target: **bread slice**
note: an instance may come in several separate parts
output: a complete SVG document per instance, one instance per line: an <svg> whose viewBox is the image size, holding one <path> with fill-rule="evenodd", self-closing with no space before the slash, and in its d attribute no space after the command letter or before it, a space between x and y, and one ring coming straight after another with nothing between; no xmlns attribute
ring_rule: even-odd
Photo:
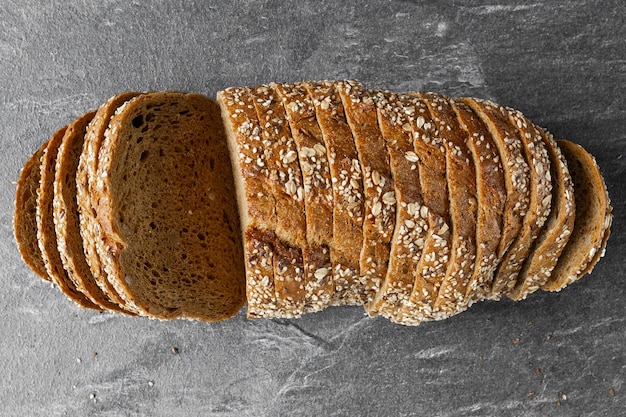
<svg viewBox="0 0 626 417"><path fill-rule="evenodd" d="M530 168L530 190L529 209L524 219L524 224L520 233L498 270L498 274L509 275L506 291L506 295L513 300L519 300L525 298L528 293L525 288L530 285L525 283L526 277L520 277L519 273L532 248L534 242L544 228L552 207L552 186L551 161L541 134L520 112L509 108L502 108L503 114L508 115L509 122L517 127L524 146L523 149Z"/></svg>
<svg viewBox="0 0 626 417"><path fill-rule="evenodd" d="M296 147L301 169L304 192L304 202L306 222L306 246L303 250L305 280L304 311L309 312L320 311L329 305L334 289L332 274L333 270L330 253L333 235L333 198L328 156L316 115L313 103L302 83L288 84L272 83L271 86L282 101Z"/></svg>
<svg viewBox="0 0 626 417"><path fill-rule="evenodd" d="M473 274L465 294L465 302L470 304L484 298L490 291L494 273L501 259L498 253L498 248L503 227L502 221L506 195L505 181L502 163L491 135L486 127L472 110L464 103L452 100L452 107L455 112L461 127L465 130L467 137L466 143L476 167L476 187L478 202L476 226L476 261Z"/></svg>
<svg viewBox="0 0 626 417"><path fill-rule="evenodd" d="M171 92L141 94L127 102L111 119L99 152L95 201L98 221L102 231L102 241L107 257L101 257L110 281L121 296L148 317L161 319L184 318L212 321L223 320L236 314L244 303L245 274L233 174L219 109L215 103L202 95Z"/></svg>
<svg viewBox="0 0 626 417"><path fill-rule="evenodd" d="M80 117L69 126L58 149L53 187L54 192L53 203L53 216L58 248L63 267L78 290L87 296L90 300L101 308L123 313L125 312L119 305L112 303L97 285L89 266L86 261L80 229L76 196L76 172L83 146L87 126L93 118L96 112L92 111Z"/></svg>
<svg viewBox="0 0 626 417"><path fill-rule="evenodd" d="M106 298L128 314L136 314L138 310L124 301L109 281L99 258L96 247L97 242L100 238L100 229L96 219L95 207L91 204L91 197L94 193L99 150L110 120L116 110L126 102L140 93L128 92L113 96L100 106L88 127L85 136L82 151L80 155L76 175L76 199L80 225L79 229L87 264L96 283Z"/></svg>
<svg viewBox="0 0 626 417"><path fill-rule="evenodd" d="M296 145L291 133L289 124L286 118L284 106L271 87L265 85L256 87L251 90L252 99L259 122L261 139L267 152L266 163L269 170L269 176L266 180L267 189L274 195L276 207L276 226L275 233L277 237L274 255L274 279L276 294L276 300L283 317L300 317L304 311L305 297L305 264L307 260L303 259L303 248L307 247L306 234L306 224L303 180ZM307 264L306 269L312 269Z"/></svg>
<svg viewBox="0 0 626 417"><path fill-rule="evenodd" d="M416 284L416 270L424 249L424 244L427 234L433 232L427 221L428 208L424 205L420 183L418 164L419 160L414 151L411 127L401 102L395 93L379 91L373 94L377 107L380 128L389 154L390 164L395 190L396 212L394 233L391 242L391 252L386 276L378 292L372 301L365 306L367 312L371 315L378 314L397 322L403 317L404 307L408 304L413 288Z"/></svg>
<svg viewBox="0 0 626 417"><path fill-rule="evenodd" d="M61 129L51 137L41 159L40 172L40 182L37 191L37 206L36 211L37 233L37 239L46 271L52 280L67 297L81 307L100 310L85 294L81 293L76 284L66 272L63 267L58 248L53 216L53 207L55 167L59 147L69 129Z"/></svg>
<svg viewBox="0 0 626 417"><path fill-rule="evenodd" d="M36 218L37 202L37 190L39 186L41 173L40 170L41 158L49 142L47 140L38 150L33 153L24 165L21 171L17 184L14 217L14 232L18 248L22 258L26 265L39 276L46 281L51 281L51 277L47 273L40 248L37 239L37 222ZM66 127L64 127L57 133L62 135Z"/></svg>
<svg viewBox="0 0 626 417"><path fill-rule="evenodd" d="M468 305L465 301L467 292L471 289L471 283L476 257L476 232L477 210L478 201L476 183L476 170L471 153L466 144L467 135L460 126L451 104L447 97L431 93L422 93L421 97L427 105L437 129L439 137L442 141L446 150L446 174L450 203L450 210L452 237L451 257L445 279L441 286L434 308L438 315L438 319L446 318L466 309Z"/></svg>
<svg viewBox="0 0 626 417"><path fill-rule="evenodd" d="M404 305L400 314L394 318L396 322L407 325L416 325L426 320L432 320L437 318L434 308L441 285L445 278L450 259L451 235L448 189L446 178L446 166L445 147L439 137L427 106L415 92L396 96L411 129L413 147L417 161L415 163L418 169L420 186L429 230L425 234L424 248L415 272L415 282L408 303ZM408 132L409 126L404 128Z"/></svg>
<svg viewBox="0 0 626 417"><path fill-rule="evenodd" d="M364 213L363 230L363 244L360 254L359 263L361 278L366 290L364 302L371 302L380 288L387 272L392 237L394 232L396 199L387 149L378 123L376 105L366 88L357 81L344 81L337 84L337 90L341 98L347 121L353 134L363 178Z"/></svg>
<svg viewBox="0 0 626 417"><path fill-rule="evenodd" d="M334 295L330 304L342 305L344 304L355 305L363 304L366 297L365 285L360 281L359 259L363 240L362 228L364 215L363 206L363 188L362 173L353 136L346 120L343 105L333 82L306 82L305 86L314 104L317 118L328 154L334 205L333 212L333 240L331 246L331 260L333 268Z"/></svg>
<svg viewBox="0 0 626 417"><path fill-rule="evenodd" d="M571 235L574 226L575 216L575 206L573 182L565 159L560 149L551 134L535 126L541 135L551 160L550 166L552 182L552 207L544 228L536 240L521 269L518 280L522 280L519 299L523 299L529 294L534 292L547 282L561 254Z"/></svg>
<svg viewBox="0 0 626 417"><path fill-rule="evenodd" d="M603 253L610 233L610 228L612 221L612 209L605 184L599 168L594 158L580 146L566 140L558 140L557 142L566 160L573 181L576 210L574 227L571 235L547 283L543 285L542 289L550 291L558 291L590 272Z"/></svg>
<svg viewBox="0 0 626 417"><path fill-rule="evenodd" d="M230 158L234 171L234 175L244 247L245 259L247 311L248 318L271 318L281 316L277 303L274 276L274 252L276 218L275 201L274 195L266 189L265 179L270 177L257 114L248 88L230 88L217 93L218 104L221 108L221 115L225 129Z"/></svg>
<svg viewBox="0 0 626 417"><path fill-rule="evenodd" d="M464 97L458 100L466 103L478 116L488 129L492 136L499 153L503 168L507 195L504 210L503 229L498 248L498 257L503 257L507 252L522 228L524 218L528 210L530 191L529 182L530 172L522 149L523 145L517 134L516 128L507 121L503 121L499 115L498 107L490 102L473 98ZM507 283L508 276L502 275L500 279L496 276L493 281L489 298L499 299Z"/></svg>

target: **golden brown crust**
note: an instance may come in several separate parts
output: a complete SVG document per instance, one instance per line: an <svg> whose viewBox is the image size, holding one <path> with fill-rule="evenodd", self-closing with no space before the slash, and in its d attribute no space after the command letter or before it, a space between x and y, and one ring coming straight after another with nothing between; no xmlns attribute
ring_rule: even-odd
<svg viewBox="0 0 626 417"><path fill-rule="evenodd" d="M346 304L362 304L365 296L364 286L360 281L359 257L362 245L363 201L362 171L358 159L355 143L345 117L342 103L332 82L307 82L305 86L314 104L316 115L326 147L331 177L334 204L333 213L333 241L331 247L331 260L333 267L334 296L331 303L339 305Z"/></svg>
<svg viewBox="0 0 626 417"><path fill-rule="evenodd" d="M276 291L276 302L283 317L299 317L304 311L306 277L304 269L303 249L307 246L304 188L297 150L280 98L270 86L258 86L250 91L259 122L261 140L267 153L265 161L269 171L269 176L266 180L266 185L275 198L276 222L275 232L277 237L274 249L274 283Z"/></svg>
<svg viewBox="0 0 626 417"><path fill-rule="evenodd" d="M41 158L48 144L47 140L38 150L33 153L22 168L17 184L14 217L14 232L18 249L25 264L39 276L46 281L52 281L48 275L39 246L37 238L37 221L36 217L37 203L37 190L39 186L41 175L40 168L41 162Z"/></svg>
<svg viewBox="0 0 626 417"><path fill-rule="evenodd" d="M498 257L503 258L522 228L522 222L528 210L530 192L529 183L529 168L523 154L522 143L518 137L515 127L509 123L502 120L498 114L498 107L491 102L465 97L458 100L465 103L475 112L491 133L499 153L503 168L507 196L504 209L503 230L498 249ZM496 276L493 281L491 291L490 298L499 299L507 283L505 276L500 279Z"/></svg>
<svg viewBox="0 0 626 417"><path fill-rule="evenodd" d="M461 126L465 131L467 136L466 144L471 153L476 169L476 188L478 200L478 206L476 226L476 262L470 284L467 289L465 297L467 302L471 303L480 300L489 294L494 273L500 260L497 252L503 225L502 222L506 193L503 167L491 134L473 111L464 103L452 100L452 105Z"/></svg>
<svg viewBox="0 0 626 417"><path fill-rule="evenodd" d="M383 136L378 124L376 104L363 85L355 81L343 81L336 85L345 110L346 118L353 135L363 176L364 215L363 228L363 241L359 261L361 279L365 287L365 303L372 301L384 281L389 260L391 243L395 222L395 194L388 154Z"/></svg>
<svg viewBox="0 0 626 417"><path fill-rule="evenodd" d="M333 199L328 157L320 128L316 118L314 105L302 83L290 84L282 84L274 83L270 85L281 99L295 144L302 174L306 223L306 238L307 244L303 249L305 282L304 311L311 312L322 310L329 305L334 289L332 274L333 269L330 254L333 235Z"/></svg>
<svg viewBox="0 0 626 417"><path fill-rule="evenodd" d="M101 308L124 313L125 311L116 304L111 302L97 285L86 259L80 232L80 226L76 196L76 172L84 142L87 126L93 119L96 112L94 111L85 114L72 123L68 128L59 147L56 160L55 175L53 186L54 193L53 202L53 215L58 248L63 267L76 288L90 300Z"/></svg>
<svg viewBox="0 0 626 417"><path fill-rule="evenodd" d="M476 259L476 229L477 207L476 171L471 154L466 144L467 138L458 121L450 102L447 97L429 93L424 93L420 95L428 107L434 122L437 128L438 136L442 141L446 151L446 173L450 202L450 212L452 235L452 245L450 259L445 279L441 286L437 300L434 308L440 318L448 317L466 309L468 305L466 301L466 293L470 287Z"/></svg>

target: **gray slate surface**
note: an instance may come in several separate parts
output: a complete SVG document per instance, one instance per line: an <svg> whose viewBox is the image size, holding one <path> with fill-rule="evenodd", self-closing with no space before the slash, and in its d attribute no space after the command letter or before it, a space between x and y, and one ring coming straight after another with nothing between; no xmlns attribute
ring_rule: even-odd
<svg viewBox="0 0 626 417"><path fill-rule="evenodd" d="M626 134L626 5L620 0L523 2L507 0L485 3L470 1L371 1L349 6L348 2L305 1L289 4L278 1L207 2L167 1L156 2L0 0L0 171L4 184L0 189L0 312L0 415L15 416L626 416L626 299L624 290ZM364 316L360 308L335 308L297 320L247 321L243 314L224 323L160 322L81 311L35 275L21 262L12 233L13 185L26 158L59 127L113 95L126 90L176 89L213 95L223 87L274 81L356 78L371 87L400 91L422 89L455 95L475 95L515 107L556 135L581 144L596 156L606 176L615 211L613 233L605 257L592 274L562 292L536 294L522 302L485 302L450 320L407 328Z"/></svg>

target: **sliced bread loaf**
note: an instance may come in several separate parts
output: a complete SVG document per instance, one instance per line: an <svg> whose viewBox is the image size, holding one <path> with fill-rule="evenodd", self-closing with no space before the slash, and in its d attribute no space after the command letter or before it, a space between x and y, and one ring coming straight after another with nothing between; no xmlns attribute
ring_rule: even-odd
<svg viewBox="0 0 626 417"><path fill-rule="evenodd" d="M565 140L558 140L557 142L566 160L573 182L576 212L573 231L548 281L541 288L550 291L559 291L566 286L577 280L590 271L602 255L610 233L610 228L612 221L612 209L603 178L594 157L584 150L581 146Z"/></svg>
<svg viewBox="0 0 626 417"><path fill-rule="evenodd" d="M18 248L23 260L27 266L43 279L47 281L52 281L47 272L37 238L37 221L36 217L37 205L37 190L39 186L41 175L40 168L41 158L49 142L47 140L38 150L33 153L22 168L17 184L14 217L14 232ZM63 127L57 134L62 134L66 127Z"/></svg>
<svg viewBox="0 0 626 417"><path fill-rule="evenodd" d="M244 303L244 283L243 257L233 175L219 109L214 102L201 95L170 92L143 94L128 101L111 119L98 155L97 183L94 201L99 201L96 210L105 256L101 256L109 280L124 299L131 302L146 316L159 319L192 318L208 321L218 321L235 315Z"/></svg>

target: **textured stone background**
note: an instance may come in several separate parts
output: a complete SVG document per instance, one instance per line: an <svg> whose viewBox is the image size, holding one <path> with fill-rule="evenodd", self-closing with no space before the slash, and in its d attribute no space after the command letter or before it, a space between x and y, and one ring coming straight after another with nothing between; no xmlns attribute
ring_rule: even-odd
<svg viewBox="0 0 626 417"><path fill-rule="evenodd" d="M10 416L497 416L626 416L626 299L624 290L626 135L626 5L620 0L522 2L518 1L364 1L352 6L347 2L301 1L286 5L279 1L96 1L0 0L0 264L0 370L0 414ZM538 293L523 302L485 302L450 320L409 329L364 316L360 308L335 308L297 320L247 321L243 314L225 323L159 322L80 311L48 284L34 276L21 261L11 231L15 181L25 160L54 130L124 89L174 89L212 94L227 86L266 82L348 77L359 79L369 86L395 90L426 89L454 95L475 95L518 108L557 135L579 143L595 155L606 176L615 211L613 234L605 257L592 274L559 294Z"/></svg>

